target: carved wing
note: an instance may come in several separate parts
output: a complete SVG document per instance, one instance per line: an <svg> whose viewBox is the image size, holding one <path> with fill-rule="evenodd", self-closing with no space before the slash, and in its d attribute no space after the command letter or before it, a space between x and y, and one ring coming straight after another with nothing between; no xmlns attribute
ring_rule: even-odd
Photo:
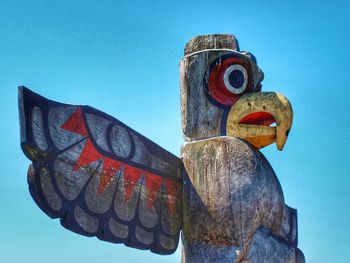
<svg viewBox="0 0 350 263"><path fill-rule="evenodd" d="M25 154L32 162L28 172L29 191L37 204L50 218L60 218L61 224L67 229L86 236L96 236L102 240L118 243L140 249L148 249L157 254L169 254L175 251L178 244L179 232L182 226L182 176L183 166L181 160L114 118L89 106L76 106L63 104L48 100L24 87L19 87L19 105L21 136L21 146Z"/></svg>
<svg viewBox="0 0 350 263"><path fill-rule="evenodd" d="M297 247L298 243L298 233L297 214L297 210L288 206L289 205L285 205L284 209L282 225L280 233L280 236L284 239L290 244L295 247Z"/></svg>

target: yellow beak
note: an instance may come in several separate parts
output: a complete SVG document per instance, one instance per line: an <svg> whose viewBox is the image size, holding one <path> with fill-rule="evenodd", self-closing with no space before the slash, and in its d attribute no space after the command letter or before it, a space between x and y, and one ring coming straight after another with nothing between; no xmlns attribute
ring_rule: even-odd
<svg viewBox="0 0 350 263"><path fill-rule="evenodd" d="M226 133L228 136L232 136L243 139L249 142L254 146L259 149L275 142L277 146L278 150L282 150L285 144L292 125L293 114L291 104L285 96L279 93L271 92L257 92L253 93L248 93L242 96L231 108L228 116L226 128ZM276 127L268 126L274 122L276 123Z"/></svg>

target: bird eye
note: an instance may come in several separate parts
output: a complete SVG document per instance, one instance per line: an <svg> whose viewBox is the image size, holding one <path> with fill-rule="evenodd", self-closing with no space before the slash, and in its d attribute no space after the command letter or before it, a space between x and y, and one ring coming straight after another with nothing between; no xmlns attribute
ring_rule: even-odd
<svg viewBox="0 0 350 263"><path fill-rule="evenodd" d="M252 79L252 69L248 59L240 54L235 53L231 53L219 57L210 64L204 78L204 91L209 101L218 107L226 107L231 106L245 93L253 90Z"/></svg>
<svg viewBox="0 0 350 263"><path fill-rule="evenodd" d="M246 70L243 66L238 64L234 64L234 65L229 66L225 71L223 78L224 78L224 83L226 87L231 93L236 94L240 94L244 92L247 86L248 75Z"/></svg>

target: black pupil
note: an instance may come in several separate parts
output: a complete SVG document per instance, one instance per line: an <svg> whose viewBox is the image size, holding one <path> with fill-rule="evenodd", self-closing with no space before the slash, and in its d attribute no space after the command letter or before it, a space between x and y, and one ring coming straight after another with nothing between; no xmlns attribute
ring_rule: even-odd
<svg viewBox="0 0 350 263"><path fill-rule="evenodd" d="M234 70L230 73L229 77L229 81L230 85L236 89L237 89L241 88L244 82L244 76L242 71L240 70Z"/></svg>

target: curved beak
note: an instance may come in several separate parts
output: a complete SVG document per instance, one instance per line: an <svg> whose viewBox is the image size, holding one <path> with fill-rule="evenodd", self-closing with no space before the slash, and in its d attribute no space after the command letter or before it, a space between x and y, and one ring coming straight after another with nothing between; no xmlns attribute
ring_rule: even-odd
<svg viewBox="0 0 350 263"><path fill-rule="evenodd" d="M285 144L292 125L293 114L291 104L285 96L279 93L271 92L257 92L253 93L248 93L242 96L231 108L228 117L226 127L226 134L246 140L259 149L275 142L277 146L278 150L282 150ZM269 126L275 122L276 126Z"/></svg>

